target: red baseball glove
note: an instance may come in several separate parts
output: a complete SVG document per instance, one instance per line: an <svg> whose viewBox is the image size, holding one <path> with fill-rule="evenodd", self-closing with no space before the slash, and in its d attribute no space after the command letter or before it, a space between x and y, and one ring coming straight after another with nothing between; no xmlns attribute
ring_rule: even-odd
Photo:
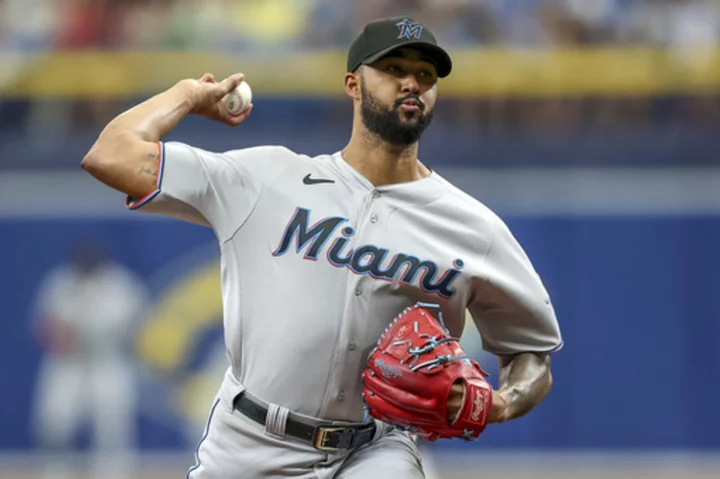
<svg viewBox="0 0 720 479"><path fill-rule="evenodd" d="M459 344L457 338L452 338L442 322L442 313L435 319L426 308L438 306L418 302L415 306L406 309L390 323L369 356L367 366L363 373L363 398L369 414L377 419L415 432L432 441L442 438L460 437L468 441L476 439L486 427L492 399L492 388L485 378L488 374L473 360L469 359ZM452 385L458 382L464 383L465 389L462 408L455 421L448 421L447 405Z"/></svg>

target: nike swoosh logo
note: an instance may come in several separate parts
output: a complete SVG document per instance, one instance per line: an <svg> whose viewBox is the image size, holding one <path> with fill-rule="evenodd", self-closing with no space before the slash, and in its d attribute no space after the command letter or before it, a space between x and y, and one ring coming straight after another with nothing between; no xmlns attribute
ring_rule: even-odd
<svg viewBox="0 0 720 479"><path fill-rule="evenodd" d="M303 183L307 185L311 185L325 183L335 183L335 181L330 179L311 178L311 174L307 174L303 179Z"/></svg>

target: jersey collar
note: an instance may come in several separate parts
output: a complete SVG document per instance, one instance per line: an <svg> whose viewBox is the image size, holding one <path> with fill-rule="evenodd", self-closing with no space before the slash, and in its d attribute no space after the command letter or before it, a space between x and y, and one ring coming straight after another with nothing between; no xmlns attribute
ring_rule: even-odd
<svg viewBox="0 0 720 479"><path fill-rule="evenodd" d="M332 155L333 162L340 174L360 189L369 192L377 193L403 201L415 204L426 204L439 198L444 194L449 193L447 188L444 182L438 173L432 169L430 175L426 177L408 182L378 186L374 186L371 182L354 168L346 162L340 150Z"/></svg>

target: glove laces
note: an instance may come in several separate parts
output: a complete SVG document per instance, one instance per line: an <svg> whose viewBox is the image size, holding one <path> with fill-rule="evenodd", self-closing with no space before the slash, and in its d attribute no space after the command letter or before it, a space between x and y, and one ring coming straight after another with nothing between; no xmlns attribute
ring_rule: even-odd
<svg viewBox="0 0 720 479"><path fill-rule="evenodd" d="M452 342L458 342L461 338L453 337L449 337L438 339L438 336L433 336L426 334L422 334L418 336L427 339L421 346L413 347L409 340L392 342L392 346L396 346L404 344L408 344L408 353L411 358L408 364L412 372L424 368L431 370L451 361L469 359L469 355L455 356L449 355L443 356L439 356L431 360L426 361L419 364L413 364L418 360L421 355L430 353L436 349L441 344ZM449 335L450 333L444 322L442 311L438 311L437 319L441 326ZM439 305L430 303L416 302L415 307L435 308L439 309ZM412 308L407 308L391 323L395 323L400 316ZM418 321L414 323L414 331L418 332ZM373 352L377 349L376 347Z"/></svg>

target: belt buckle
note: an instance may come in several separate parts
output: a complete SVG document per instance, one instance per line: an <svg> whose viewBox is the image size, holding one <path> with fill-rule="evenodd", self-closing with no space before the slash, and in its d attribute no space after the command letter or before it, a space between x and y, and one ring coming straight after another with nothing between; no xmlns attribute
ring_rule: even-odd
<svg viewBox="0 0 720 479"><path fill-rule="evenodd" d="M340 448L327 446L325 444L327 440L327 434L334 432L345 432L352 433L354 429L345 427L318 427L316 430L316 435L314 443L314 447L319 450L326 451L336 451Z"/></svg>

